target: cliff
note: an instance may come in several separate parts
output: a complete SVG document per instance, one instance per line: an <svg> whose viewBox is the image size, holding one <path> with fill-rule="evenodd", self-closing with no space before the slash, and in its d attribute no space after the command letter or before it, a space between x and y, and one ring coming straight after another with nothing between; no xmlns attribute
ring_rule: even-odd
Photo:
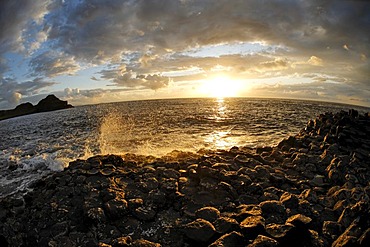
<svg viewBox="0 0 370 247"><path fill-rule="evenodd" d="M43 99L36 105L35 106L28 102L19 105L15 108L10 110L4 110L0 111L0 120L2 120L19 116L31 114L36 113L51 111L59 110L63 109L72 108L73 106L69 104L68 103L67 101L63 101L58 98L54 95L48 95L47 97Z"/></svg>

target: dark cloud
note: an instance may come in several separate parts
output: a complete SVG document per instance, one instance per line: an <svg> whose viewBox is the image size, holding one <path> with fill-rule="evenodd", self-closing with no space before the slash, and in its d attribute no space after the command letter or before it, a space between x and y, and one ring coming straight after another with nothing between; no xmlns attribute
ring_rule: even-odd
<svg viewBox="0 0 370 247"><path fill-rule="evenodd" d="M0 54L11 51L20 51L24 49L24 45L25 39L30 37L24 37L25 31L34 23L41 22L43 17L46 13L46 9L48 1L41 0L27 1L29 0L9 1L0 1L0 6Z"/></svg>
<svg viewBox="0 0 370 247"><path fill-rule="evenodd" d="M60 75L67 75L65 74L71 75L75 74L81 67L76 62L73 57L69 56L65 56L65 55L59 52L48 51L43 53L32 58L30 62L30 66L33 70L32 74L36 76L40 76L53 77Z"/></svg>
<svg viewBox="0 0 370 247"><path fill-rule="evenodd" d="M313 48L323 50L329 47L338 48L347 43L362 49L369 46L364 42L368 41L367 27L369 26L369 14L370 7L365 3L349 1L296 1L288 0L271 2L267 4L259 0L247 1L237 0L231 1L227 0L213 1L209 0L193 1L158 0L148 1L122 1L118 0L100 1L80 1L76 4L69 2L55 6L49 17L51 30L49 38L56 41L57 45L69 53L91 61L95 59L110 59L127 50L143 50L154 49L158 52L165 50L180 50L198 45L204 45L240 41L263 41L273 44L281 44L302 49L307 48Z"/></svg>

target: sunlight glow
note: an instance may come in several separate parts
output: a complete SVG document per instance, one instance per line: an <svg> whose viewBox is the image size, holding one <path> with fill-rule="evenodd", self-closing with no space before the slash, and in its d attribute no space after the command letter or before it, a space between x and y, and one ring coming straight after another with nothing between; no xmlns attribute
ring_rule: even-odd
<svg viewBox="0 0 370 247"><path fill-rule="evenodd" d="M242 84L240 81L232 79L226 76L217 76L203 82L199 89L200 93L205 96L210 97L222 98L225 97L234 97L238 96L240 91L242 88Z"/></svg>

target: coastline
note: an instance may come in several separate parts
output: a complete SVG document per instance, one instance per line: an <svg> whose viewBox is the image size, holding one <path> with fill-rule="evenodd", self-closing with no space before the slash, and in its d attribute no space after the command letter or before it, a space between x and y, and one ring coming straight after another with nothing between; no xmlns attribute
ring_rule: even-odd
<svg viewBox="0 0 370 247"><path fill-rule="evenodd" d="M160 158L131 155L118 156L114 155L95 156L85 160L74 161L62 172L52 174L32 184L32 191L22 197L5 197L0 202L0 246L34 245L43 246L246 246L298 246L346 246L350 244L369 247L370 239L369 201L370 191L370 139L370 114L360 115L355 111L323 114L308 123L299 133L284 140L274 147L245 148L235 147L229 150L203 151L193 154L179 152Z"/></svg>

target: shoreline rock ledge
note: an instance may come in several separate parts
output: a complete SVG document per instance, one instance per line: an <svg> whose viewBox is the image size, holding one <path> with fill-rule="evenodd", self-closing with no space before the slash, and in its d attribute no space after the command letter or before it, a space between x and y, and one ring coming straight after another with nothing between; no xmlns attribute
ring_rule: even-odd
<svg viewBox="0 0 370 247"><path fill-rule="evenodd" d="M38 104L34 106L34 105L28 102L19 105L15 108L11 110L0 110L0 121L3 120L10 118L26 115L43 112L45 112L58 110L72 108L74 107L71 105L66 101L61 100L54 95L52 94L50 95L49 95L45 98L39 101Z"/></svg>
<svg viewBox="0 0 370 247"><path fill-rule="evenodd" d="M259 246L331 246L335 247L356 246L370 246L370 209L369 205L370 189L370 115L352 111L334 114L328 113L320 115L297 134L282 141L276 146L254 148L234 147L229 150L206 151L202 150L197 153L186 153L175 151L161 158L137 156L132 154L95 156L88 159L74 161L63 171L46 176L33 184L28 192L17 196L10 196L0 199L0 246L153 246L208 246L212 247Z"/></svg>

